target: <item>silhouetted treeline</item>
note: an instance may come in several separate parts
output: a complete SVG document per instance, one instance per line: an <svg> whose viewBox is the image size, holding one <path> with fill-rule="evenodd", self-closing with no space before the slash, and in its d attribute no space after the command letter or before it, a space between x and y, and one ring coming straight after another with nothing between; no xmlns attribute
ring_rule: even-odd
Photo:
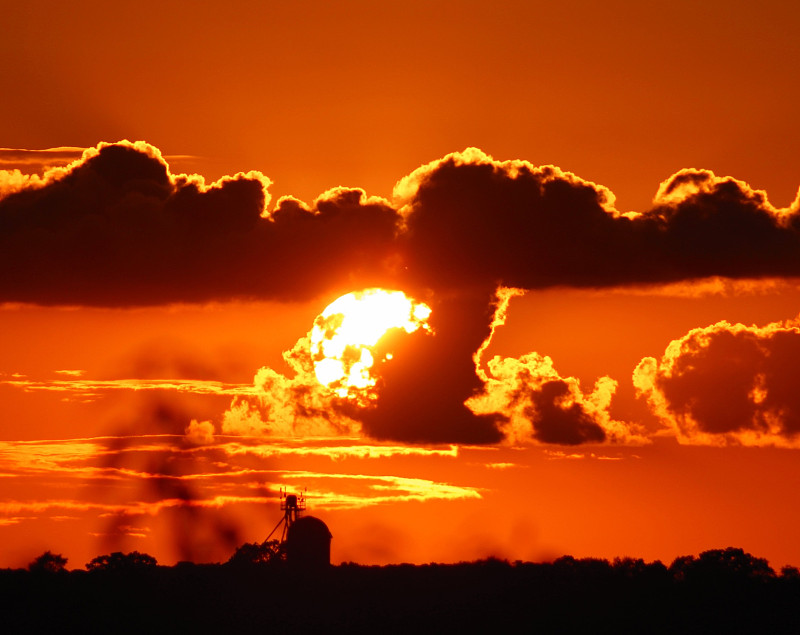
<svg viewBox="0 0 800 635"><path fill-rule="evenodd" d="M566 555L551 563L510 562L493 559L457 564L367 566L344 564L317 571L295 571L280 559L249 561L241 556L224 564L202 565L182 562L172 567L157 566L147 554L113 554L94 559L87 570L66 570L56 554L42 555L25 570L0 570L0 610L3 632L152 633L160 632L205 633L363 632L386 633L800 633L800 571L790 566L776 573L765 560L730 547L678 558L670 565L638 559L576 559Z"/></svg>

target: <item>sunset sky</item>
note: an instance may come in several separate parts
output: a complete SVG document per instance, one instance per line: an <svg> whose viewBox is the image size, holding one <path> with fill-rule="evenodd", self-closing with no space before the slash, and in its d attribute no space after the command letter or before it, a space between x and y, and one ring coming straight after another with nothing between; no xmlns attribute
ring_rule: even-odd
<svg viewBox="0 0 800 635"><path fill-rule="evenodd" d="M280 518L279 489L307 490L309 512L329 524L334 563L452 562L487 557L543 561L563 555L663 559L736 545L779 566L800 564L800 389L800 117L800 5L784 2L354 2L94 2L18 2L2 7L0 152L0 567L23 566L47 549L66 556L71 569L112 550L150 552L160 563L225 561L241 543L264 540ZM378 342L358 339L389 327Z"/></svg>

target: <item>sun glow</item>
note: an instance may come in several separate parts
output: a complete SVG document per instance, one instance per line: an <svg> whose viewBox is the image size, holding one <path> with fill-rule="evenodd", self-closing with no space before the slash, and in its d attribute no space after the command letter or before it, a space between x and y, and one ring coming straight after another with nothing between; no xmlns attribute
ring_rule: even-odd
<svg viewBox="0 0 800 635"><path fill-rule="evenodd" d="M401 329L409 334L421 328L430 332L427 320L432 310L427 305L409 298L401 291L391 291L375 288L347 294L332 302L315 320L310 336L310 349L316 376L319 382L331 388L339 396L360 399L370 399L375 397L370 390L378 382L371 371L376 363L392 359L391 353L378 353L375 346L391 329Z"/></svg>

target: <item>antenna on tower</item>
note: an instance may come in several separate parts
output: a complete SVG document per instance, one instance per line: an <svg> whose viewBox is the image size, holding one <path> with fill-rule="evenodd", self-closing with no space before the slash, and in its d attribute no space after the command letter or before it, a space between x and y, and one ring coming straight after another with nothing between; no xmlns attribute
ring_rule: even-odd
<svg viewBox="0 0 800 635"><path fill-rule="evenodd" d="M306 509L305 493L295 494L288 494L286 487L280 487L280 496L281 500L280 507L284 514L282 518L270 533L267 538L268 541L280 526L282 528L280 543L285 544L289 530L292 526Z"/></svg>
<svg viewBox="0 0 800 635"><path fill-rule="evenodd" d="M312 516L300 517L306 509L306 497L307 487L296 494L288 494L286 487L280 487L280 507L283 512L283 516L267 537L265 545L281 527L280 549L286 556L287 562L294 567L310 569L319 569L330 565L330 545L332 536L326 524L319 519Z"/></svg>

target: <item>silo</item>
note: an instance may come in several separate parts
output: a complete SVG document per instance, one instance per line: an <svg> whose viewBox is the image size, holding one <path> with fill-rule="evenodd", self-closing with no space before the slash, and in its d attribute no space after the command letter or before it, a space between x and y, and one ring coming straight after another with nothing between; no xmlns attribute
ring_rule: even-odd
<svg viewBox="0 0 800 635"><path fill-rule="evenodd" d="M286 543L288 564L293 567L307 569L320 569L330 566L330 547L332 536L326 524L320 519L310 516L304 516L293 522L289 528Z"/></svg>

